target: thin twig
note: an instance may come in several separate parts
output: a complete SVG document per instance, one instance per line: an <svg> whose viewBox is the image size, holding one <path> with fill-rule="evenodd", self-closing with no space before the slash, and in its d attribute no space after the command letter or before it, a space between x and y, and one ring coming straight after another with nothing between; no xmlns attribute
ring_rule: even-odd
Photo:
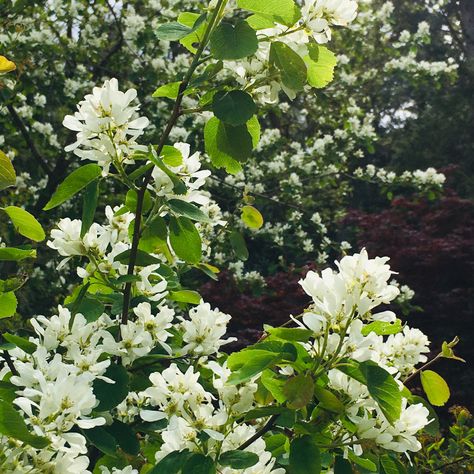
<svg viewBox="0 0 474 474"><path fill-rule="evenodd" d="M177 98L174 105L173 110L156 150L157 155L160 155L176 122L180 115L181 104L184 98L184 94L193 75L199 64L200 58L206 46L216 21L221 11L222 6L226 4L227 0L219 0L207 27L202 40L189 69L180 85ZM137 258L138 247L140 238L140 231L144 199L146 190L151 179L153 168L151 168L144 177L143 182L137 194L137 202L135 216L134 230L127 274L133 276ZM122 324L126 324L128 320L128 315L131 297L132 281L125 284L124 295L124 300L121 320Z"/></svg>
<svg viewBox="0 0 474 474"><path fill-rule="evenodd" d="M18 374L18 372L14 365L13 361L11 358L11 357L7 350L3 351L3 357L6 363L13 375L17 376Z"/></svg>
<svg viewBox="0 0 474 474"><path fill-rule="evenodd" d="M252 444L266 433L270 431L279 415L275 414L276 415L272 415L265 425L259 430L251 437L236 449L240 450L244 450Z"/></svg>

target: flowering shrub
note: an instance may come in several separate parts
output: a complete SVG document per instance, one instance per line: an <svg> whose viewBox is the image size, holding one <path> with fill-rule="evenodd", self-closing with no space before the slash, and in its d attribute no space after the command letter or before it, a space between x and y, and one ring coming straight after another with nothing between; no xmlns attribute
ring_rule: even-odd
<svg viewBox="0 0 474 474"><path fill-rule="evenodd" d="M293 101L278 92L281 87L294 96L282 81L268 79L265 61L269 53L269 42L260 40L257 52L251 57L226 60L207 76L206 81L216 75L221 84L233 88L251 88L253 98L268 114L259 118L262 128L261 139L254 153L241 166L243 171L231 176L218 171L204 185L219 205L227 222L241 233L250 247L259 247L259 259L235 262L237 255L222 234L210 233L207 237L214 242L210 251L214 262L230 268L239 281L262 282L262 278L290 264L304 264L317 256L318 263L326 263L334 250L347 249L337 238L334 225L351 201L354 183L361 179L374 183L386 196L397 195L393 188L427 193L441 190L442 175L414 169L406 173L375 162L372 154L377 143L388 133L415 118L425 98L435 88L442 89L455 80L462 55L455 43L448 45L448 34L436 26L445 1L433 0L408 5L377 0L364 0L357 4L358 20L352 21L357 3L319 2L300 2L304 19L311 26L283 36L284 41L303 57L309 43L319 41L328 67L323 71L311 66L310 86L327 87L328 94L300 94ZM187 11L200 8L198 1L132 0L125 3L97 2L91 11L89 2L82 0L73 2L50 2L40 6L30 2L6 2L1 11L0 44L5 51L15 51L19 81L8 76L1 91L6 105L0 108L0 144L19 165L18 187L12 191L29 208L41 209L55 188L76 165L74 154L63 152L64 146L72 143L73 133L60 126L61 120L92 87L110 77L117 77L123 88L135 87L142 102L141 114L151 121L144 131L145 142L157 142L171 110L170 101L192 60L185 46L192 47L199 35L180 42L184 45L157 39L155 33L165 18L176 19L188 28L193 18ZM201 127L210 116L205 106L190 94L183 98L184 110L204 109L202 114L183 113L170 133L171 142L187 142L195 150L203 150ZM29 301L47 311L43 299L36 300L35 295L49 292L55 269L50 253L40 257ZM236 210L249 202L265 215L262 227L249 229L242 225ZM102 182L102 193L116 206L119 192L115 182ZM446 37L442 54L432 56L429 44ZM272 22L260 25L259 35L272 35L272 29L282 28ZM76 201L65 203L71 218L81 216ZM423 91L420 98L407 96L407 84ZM156 90L157 101L150 97L156 86L156 77L169 86ZM388 65L408 57L411 66L403 68ZM337 46L337 56L325 49L329 37ZM399 25L398 12L405 19L410 11L410 24ZM337 88L330 85L336 60ZM59 216L53 212L42 218L54 220ZM361 176L359 169L375 173ZM73 283L64 272L63 277L69 285ZM208 156L203 156L204 165L209 166Z"/></svg>
<svg viewBox="0 0 474 474"><path fill-rule="evenodd" d="M429 403L411 393L405 384L419 374L430 403L443 406L450 395L442 376L419 365L428 363L429 340L421 331L402 325L393 312L383 307L399 296L386 257L370 258L365 250L340 259L335 268L308 272L299 284L310 299L309 307L279 327L264 326L265 334L258 342L228 356L220 350L233 339L224 337L230 316L204 302L198 293L184 286L187 272L198 271L214 279L219 270L212 261L211 234L219 231L242 257L247 251L240 235L228 228L218 207L204 185L212 172L203 168L200 155L184 142L167 145L180 116L205 112L204 144L212 166L237 174L259 142L258 104L276 101L280 92L290 98L330 82L335 64L334 55L325 45L334 26L344 26L355 18L357 6L353 0L308 0L301 9L294 1L216 0L201 13L183 12L177 20L159 25L155 33L161 41L178 41L193 54L188 70L177 81L161 85L153 95L175 101L157 145L144 140L148 119L140 115L135 90L120 91L116 79L107 80L79 103L76 114L65 116L63 124L77 136L67 148L78 156L83 164L67 176L58 186L43 210L55 209L80 192L83 196L82 219L60 218L46 244L63 258L61 266L75 264L79 282L53 315L32 317L30 334L3 333L0 394L0 465L3 472L110 473L294 473L342 472L357 466L372 472L405 472L402 455L420 450L419 432L431 429L435 415ZM46 237L37 219L17 206L3 208L21 235L36 242ZM240 210L242 222L250 229L262 227L263 215L248 200ZM101 187L110 182L126 195L114 208L101 199ZM221 70L243 68L245 81L233 85L219 79ZM34 257L34 250L5 248L2 256L13 261ZM13 185L11 160L2 154L2 163L10 175L4 186ZM452 344L445 343L438 357L453 358ZM182 105L186 95L196 100L196 106L190 110ZM105 209L105 221L95 222L97 207ZM12 301L14 289L2 292ZM5 316L15 312L11 304Z"/></svg>

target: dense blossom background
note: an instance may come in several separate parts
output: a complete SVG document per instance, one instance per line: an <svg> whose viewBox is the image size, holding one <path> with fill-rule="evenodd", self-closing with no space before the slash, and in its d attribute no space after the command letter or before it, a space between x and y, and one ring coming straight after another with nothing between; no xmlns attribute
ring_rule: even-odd
<svg viewBox="0 0 474 474"><path fill-rule="evenodd" d="M473 85L472 58L472 33L466 2L429 1L413 3L401 0L388 2L362 1L358 21L348 30L337 31L333 40L341 53L335 81L326 91L284 102L265 116L263 137L257 154L245 165L245 176L223 177L212 190L223 210L232 209L245 192L252 194L265 218L264 228L247 236L252 263L230 262L231 274L223 273L219 283L203 283L206 297L236 316L231 329L249 340L260 330L262 323L281 321L288 309L296 313L302 305L295 284L307 266L322 268L345 249L367 247L372 254L389 255L400 279L415 291L414 305L424 310L405 315L426 330L434 343L465 332L472 313L472 215L473 177L472 102ZM168 113L166 104L150 98L158 76L163 83L187 66L184 54L172 44L153 41L155 27L179 8L189 7L193 2L130 2L122 8L105 3L88 10L80 2L73 5L76 19L71 21L68 2L45 2L41 12L34 3L17 1L14 20L4 18L0 41L4 50L15 48L20 80L13 93L2 89L3 98L11 98L10 106L1 108L1 144L23 169L15 197L39 212L54 188L75 165L75 158L63 150L72 137L60 124L65 111L73 110L78 99L102 78L117 77L122 85L137 87L143 114L149 118L148 138L156 137ZM43 313L55 305L59 288L47 276L54 256L45 252L41 258L42 271L23 288L19 314ZM412 178L400 179L393 177L433 167L450 178L442 190ZM201 140L193 130L201 124L185 118L174 132L176 139ZM463 384L458 401L469 402L468 385ZM57 44L55 37L65 24L70 32ZM469 358L469 338L465 336L461 351ZM217 251L216 257L226 260L226 248ZM69 210L80 216L80 201ZM55 220L50 212L41 218ZM471 371L460 371L467 380ZM47 19L54 12L56 23ZM2 264L7 274L10 265Z"/></svg>
<svg viewBox="0 0 474 474"><path fill-rule="evenodd" d="M468 362L442 361L438 367L451 386L452 397L442 414L449 421L448 408L459 404L474 410L472 323L474 312L474 133L474 9L470 0L392 0L360 0L358 18L347 29L334 28L331 46L338 61L333 83L294 97L271 87L254 90L262 131L260 143L238 173L229 174L221 169L206 174L213 164L205 152L202 130L211 113L182 115L170 136L170 143L187 142L179 150L191 163L195 152L202 153L202 168L192 179L200 178L206 214L243 235L249 253L242 256L216 226L202 226L204 260L221 269L215 282L193 269L182 276L185 286L198 289L204 300L233 318L219 313L221 327L228 323L228 343L222 349L229 353L260 340L263 325L279 326L306 309L311 299L298 282L310 271L321 272L336 260L365 248L371 257L388 255L394 275L389 284L400 287L400 294L388 307L411 326L422 329L431 342L432 356L438 353L442 342L461 337L455 353ZM172 110L172 100L151 97L158 85L174 81L190 66L189 53L179 44L156 39L157 25L175 18L176 12L195 10L202 2L190 0L153 0L124 2L38 1L17 0L0 5L0 54L13 55L18 69L0 85L0 145L18 170L17 187L0 194L0 207L13 202L35 213L52 239L42 247L36 262L23 261L19 269L10 262L0 262L1 278L15 274L25 284L17 290L18 307L14 318L0 320L0 332L18 330L26 337L34 333L26 321L34 315L52 313L70 292L77 278L88 273L73 260L63 261L61 234L54 226L60 217L81 218L82 200L74 199L49 213L42 210L57 185L82 162L67 146L75 141L75 124L63 120L93 87L115 77L121 90L136 88L142 120L134 130L145 130L140 142L157 142ZM217 78L229 87L244 87L249 69L261 73L253 63L243 67L236 63L215 73ZM112 208L124 201L116 182L106 181L100 190L110 208L99 207L95 221L112 221ZM257 229L247 228L239 217L241 205L254 205L263 215L263 225ZM0 220L0 246L25 244L6 221ZM150 309L144 305L134 314L146 321ZM182 106L190 110L198 106L193 98L185 98ZM126 241L128 221L121 230ZM213 343L222 344L220 332ZM210 320L210 308L203 308Z"/></svg>

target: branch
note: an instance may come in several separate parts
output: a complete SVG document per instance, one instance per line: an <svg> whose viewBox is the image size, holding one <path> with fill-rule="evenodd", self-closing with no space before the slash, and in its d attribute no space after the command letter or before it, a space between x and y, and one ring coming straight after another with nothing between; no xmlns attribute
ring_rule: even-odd
<svg viewBox="0 0 474 474"><path fill-rule="evenodd" d="M177 97L170 117L156 150L157 155L160 155L176 122L180 115L181 104L184 98L184 94L193 75L199 64L200 58L206 46L216 21L222 8L227 2L227 0L218 0L201 42L189 69L180 85ZM127 274L133 276L136 263L141 230L140 230L145 192L151 180L153 168L151 168L144 177L143 182L137 194L137 202L135 216L134 230ZM124 291L124 300L121 320L122 324L126 324L128 320L128 315L131 297L132 282L127 282Z"/></svg>
<svg viewBox="0 0 474 474"><path fill-rule="evenodd" d="M244 450L269 431L270 431L279 415L274 414L276 415L272 415L265 425L251 437L236 449L240 450Z"/></svg>
<svg viewBox="0 0 474 474"><path fill-rule="evenodd" d="M17 376L18 374L18 372L14 365L10 355L7 350L3 351L3 357L6 363L13 375Z"/></svg>

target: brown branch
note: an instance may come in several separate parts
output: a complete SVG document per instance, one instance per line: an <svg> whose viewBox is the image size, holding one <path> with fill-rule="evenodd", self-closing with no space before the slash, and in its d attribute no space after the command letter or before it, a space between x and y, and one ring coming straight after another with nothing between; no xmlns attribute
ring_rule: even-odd
<svg viewBox="0 0 474 474"><path fill-rule="evenodd" d="M272 415L265 425L251 437L236 449L240 450L244 450L269 431L270 431L279 415L274 414L276 415Z"/></svg>
<svg viewBox="0 0 474 474"><path fill-rule="evenodd" d="M11 357L7 350L3 351L3 357L6 363L13 375L17 376L18 374L18 372L13 363L13 361L11 358Z"/></svg>
<svg viewBox="0 0 474 474"><path fill-rule="evenodd" d="M170 117L156 150L157 155L160 155L176 122L180 115L181 104L184 98L184 94L193 75L199 64L200 58L206 46L213 28L223 4L225 5L226 0L219 0L217 5L209 22L201 42L190 67L184 78L180 84L178 94ZM127 274L133 276L136 263L141 230L140 230L145 193L152 177L153 168L151 168L144 177L142 184L137 194L137 202L135 216L134 230ZM122 314L121 320L122 324L126 324L128 320L128 315L131 298L132 282L127 282L124 289L124 296Z"/></svg>

